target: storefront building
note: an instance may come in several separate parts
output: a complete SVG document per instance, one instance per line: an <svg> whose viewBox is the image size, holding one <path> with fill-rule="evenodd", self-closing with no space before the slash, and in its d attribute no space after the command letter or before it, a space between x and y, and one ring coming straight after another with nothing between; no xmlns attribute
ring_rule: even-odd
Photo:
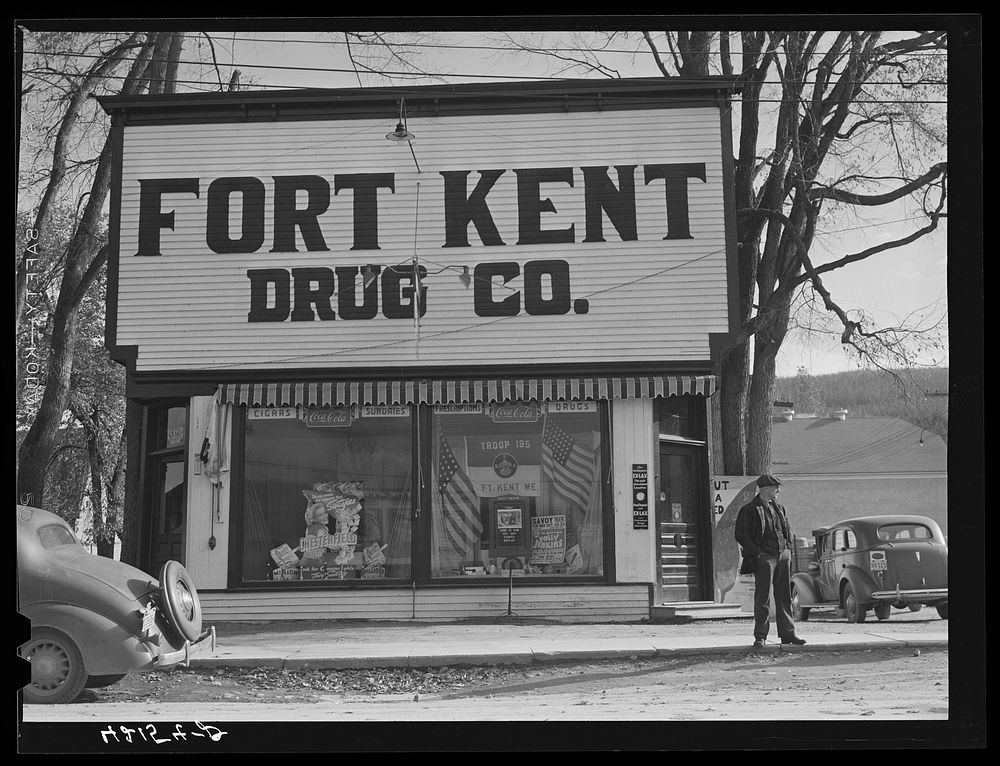
<svg viewBox="0 0 1000 766"><path fill-rule="evenodd" d="M712 511L708 482L714 369L734 323L735 246L731 194L730 81L709 79L690 84L658 79L103 98L112 119L115 150L107 315L107 346L128 371L128 397L143 406L143 565L153 572L169 557L182 561L199 587L207 619L451 619L516 614L569 621L642 619L661 601L713 600Z"/></svg>

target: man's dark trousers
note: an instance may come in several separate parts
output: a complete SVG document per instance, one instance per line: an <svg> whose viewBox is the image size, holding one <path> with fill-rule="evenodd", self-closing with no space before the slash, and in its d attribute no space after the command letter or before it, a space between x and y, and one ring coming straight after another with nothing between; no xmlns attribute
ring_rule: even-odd
<svg viewBox="0 0 1000 766"><path fill-rule="evenodd" d="M773 585L778 637L787 638L795 634L791 608L790 585L791 555L787 549L779 555L761 554L757 560L755 574L754 609L754 640L765 640L769 632L770 592Z"/></svg>

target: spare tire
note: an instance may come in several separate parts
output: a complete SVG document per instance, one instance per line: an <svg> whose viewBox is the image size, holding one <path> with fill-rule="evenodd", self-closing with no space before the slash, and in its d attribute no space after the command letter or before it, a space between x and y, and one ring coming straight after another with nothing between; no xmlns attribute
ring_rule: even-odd
<svg viewBox="0 0 1000 766"><path fill-rule="evenodd" d="M189 641L195 641L200 637L202 630L202 611L198 594L189 574L179 562L173 560L165 562L161 570L159 579L162 608L169 623L181 637Z"/></svg>

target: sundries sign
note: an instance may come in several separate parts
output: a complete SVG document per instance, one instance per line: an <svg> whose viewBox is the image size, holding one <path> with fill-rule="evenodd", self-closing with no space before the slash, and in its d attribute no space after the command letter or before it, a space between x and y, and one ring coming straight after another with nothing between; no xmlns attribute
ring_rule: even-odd
<svg viewBox="0 0 1000 766"><path fill-rule="evenodd" d="M138 125L123 128L116 343L137 348L137 370L306 368L705 360L710 333L728 330L721 129L718 107L448 116L411 119L412 145L385 140L391 118Z"/></svg>

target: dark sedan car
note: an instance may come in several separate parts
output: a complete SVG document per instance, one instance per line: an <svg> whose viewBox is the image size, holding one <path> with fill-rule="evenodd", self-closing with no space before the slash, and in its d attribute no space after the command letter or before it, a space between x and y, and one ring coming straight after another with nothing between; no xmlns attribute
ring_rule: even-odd
<svg viewBox="0 0 1000 766"><path fill-rule="evenodd" d="M72 701L84 687L102 687L116 682L131 672L163 668L188 661L193 647L209 639L214 649L215 628L203 630L200 600L188 573L178 561L169 561L163 566L158 580L129 565L90 553L78 542L70 526L56 514L28 506L17 506L17 547L19 611L31 620L31 639L20 648L20 654L31 664L31 681L23 691L26 703L62 703Z"/></svg>
<svg viewBox="0 0 1000 766"><path fill-rule="evenodd" d="M812 608L828 607L841 610L849 622L862 623L872 608L879 620L889 619L892 608L918 610L923 606L934 606L942 618L948 618L948 547L939 525L927 516L893 515L849 519L814 531L815 553L806 570L792 576L792 604L796 620L807 620Z"/></svg>

